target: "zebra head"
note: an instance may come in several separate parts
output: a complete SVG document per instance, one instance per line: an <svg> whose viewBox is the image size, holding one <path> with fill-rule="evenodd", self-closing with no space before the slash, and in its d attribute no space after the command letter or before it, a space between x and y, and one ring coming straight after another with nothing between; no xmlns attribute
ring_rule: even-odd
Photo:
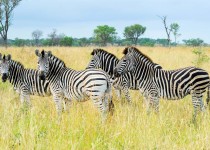
<svg viewBox="0 0 210 150"><path fill-rule="evenodd" d="M35 50L35 53L38 57L38 67L39 75L41 80L45 80L47 75L49 71L49 62L50 58L49 57L51 56L51 52L49 50L48 52L43 50L42 50L40 54L39 51L39 50Z"/></svg>
<svg viewBox="0 0 210 150"><path fill-rule="evenodd" d="M100 62L100 55L99 57L100 54L98 50L99 49L94 49L91 54L92 55L92 59L91 60L86 68L86 69L93 68L100 68L101 66L101 62L100 64L101 60Z"/></svg>
<svg viewBox="0 0 210 150"><path fill-rule="evenodd" d="M136 62L134 58L134 54L133 47L128 47L124 49L123 54L125 54L122 58L117 65L114 70L114 73L115 77L118 77L125 73L130 72L134 70L136 65Z"/></svg>
<svg viewBox="0 0 210 150"><path fill-rule="evenodd" d="M9 74L10 63L9 63L11 59L11 55L10 54L6 56L4 54L3 58L1 54L0 55L0 70L2 77L2 82L6 82L7 78L8 78Z"/></svg>

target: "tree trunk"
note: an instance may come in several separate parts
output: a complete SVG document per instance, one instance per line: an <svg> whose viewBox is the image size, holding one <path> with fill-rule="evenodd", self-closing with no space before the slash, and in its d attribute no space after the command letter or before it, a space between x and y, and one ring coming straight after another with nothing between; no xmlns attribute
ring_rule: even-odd
<svg viewBox="0 0 210 150"><path fill-rule="evenodd" d="M4 43L4 46L7 50L8 44L7 35L5 35L3 39Z"/></svg>

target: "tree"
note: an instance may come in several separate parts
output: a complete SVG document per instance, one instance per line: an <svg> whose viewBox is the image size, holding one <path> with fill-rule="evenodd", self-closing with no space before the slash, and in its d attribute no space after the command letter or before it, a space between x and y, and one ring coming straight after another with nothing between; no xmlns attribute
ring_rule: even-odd
<svg viewBox="0 0 210 150"><path fill-rule="evenodd" d="M24 39L15 38L14 43L14 45L20 47L25 46L26 43Z"/></svg>
<svg viewBox="0 0 210 150"><path fill-rule="evenodd" d="M8 34L9 26L11 25L12 13L14 9L19 3L22 0L0 0L0 34L3 40L4 40L4 44L7 48L7 44Z"/></svg>
<svg viewBox="0 0 210 150"><path fill-rule="evenodd" d="M156 40L148 38L142 38L138 40L138 43L143 46L151 46L151 47L155 46L156 42Z"/></svg>
<svg viewBox="0 0 210 150"><path fill-rule="evenodd" d="M43 34L43 32L39 30L36 30L32 32L32 38L34 39L36 47L37 46L39 45L39 40L40 38Z"/></svg>
<svg viewBox="0 0 210 150"><path fill-rule="evenodd" d="M96 30L95 28L94 31L94 38L96 42L101 44L102 46L106 46L108 42L112 42L113 40L114 39L115 39L117 32L116 34L116 29L113 27L111 27L107 25L102 25L104 26L97 26Z"/></svg>
<svg viewBox="0 0 210 150"><path fill-rule="evenodd" d="M78 41L79 46L88 46L90 44L90 40L89 39L84 37L85 38L80 38Z"/></svg>
<svg viewBox="0 0 210 150"><path fill-rule="evenodd" d="M54 30L49 34L48 35L49 39L50 37L51 42L51 46L57 45L56 44L57 30L56 29L52 29Z"/></svg>
<svg viewBox="0 0 210 150"><path fill-rule="evenodd" d="M72 46L73 40L73 38L71 37L66 36L60 40L60 45L63 46Z"/></svg>
<svg viewBox="0 0 210 150"><path fill-rule="evenodd" d="M168 27L166 22L167 16L162 16L164 17L160 17L164 25L165 30L167 35L167 40L169 48L170 46L171 40L170 35L172 30L170 30L172 29Z"/></svg>
<svg viewBox="0 0 210 150"><path fill-rule="evenodd" d="M200 46L205 43L204 42L202 39L198 38L196 39L183 40L184 43L189 46L195 46L193 47Z"/></svg>
<svg viewBox="0 0 210 150"><path fill-rule="evenodd" d="M168 40L166 39L156 39L156 44L164 46L167 46L168 44Z"/></svg>
<svg viewBox="0 0 210 150"><path fill-rule="evenodd" d="M137 24L133 24L135 25L130 25L132 26L125 27L124 32L124 37L129 40L131 40L132 43L136 45L137 45L138 38L146 31L146 27L141 26L143 25Z"/></svg>
<svg viewBox="0 0 210 150"><path fill-rule="evenodd" d="M172 32L174 36L175 44L177 43L177 39L181 34L178 33L180 26L176 23L172 23L170 26Z"/></svg>

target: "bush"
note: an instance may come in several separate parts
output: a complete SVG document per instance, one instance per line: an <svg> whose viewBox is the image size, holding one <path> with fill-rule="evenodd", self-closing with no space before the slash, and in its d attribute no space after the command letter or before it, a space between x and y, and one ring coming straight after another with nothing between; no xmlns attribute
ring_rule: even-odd
<svg viewBox="0 0 210 150"><path fill-rule="evenodd" d="M196 59L192 62L195 66L200 67L201 67L202 64L209 61L210 59L205 53L204 50L203 51L200 47L199 49L194 49L192 52L196 55Z"/></svg>
<svg viewBox="0 0 210 150"><path fill-rule="evenodd" d="M184 43L188 46L194 46L194 47L203 45L204 43L205 42L201 39L198 38L196 39L183 40Z"/></svg>

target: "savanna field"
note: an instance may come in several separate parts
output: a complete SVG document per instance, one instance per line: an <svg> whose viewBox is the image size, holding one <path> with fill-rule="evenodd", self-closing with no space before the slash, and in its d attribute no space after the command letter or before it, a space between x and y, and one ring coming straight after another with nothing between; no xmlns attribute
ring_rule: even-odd
<svg viewBox="0 0 210 150"><path fill-rule="evenodd" d="M3 83L0 80L0 149L43 149L80 149L78 150L96 149L100 150L107 149L181 149L210 149L210 110L208 107L205 113L200 113L197 118L197 123L193 125L192 120L193 108L190 95L179 101L169 101L160 99L160 110L159 114L152 113L147 115L145 106L142 97L138 91L131 91L132 104L129 105L124 98L118 99L113 90L113 101L115 105L114 115L108 118L107 122L104 124L101 123L101 117L97 110L93 105L92 101L81 103L74 101L69 113L65 112L62 113L62 119L60 123L57 122L57 115L54 103L51 97L45 97L31 96L32 108L27 110L21 107L18 94L14 91L12 86L9 82ZM165 48L161 47L137 47L144 53L150 57L154 62L159 64L165 69L175 69L195 65L192 63L196 60L196 56L192 51L196 48L186 47ZM40 47L39 49L51 50L53 54L62 59L66 64L66 66L77 70L85 69L91 58L90 54L94 47ZM37 47L28 47L16 48L10 47L6 50L1 47L0 53L5 54L11 54L13 59L22 63L27 68L37 69L37 58L34 51ZM119 59L123 56L122 52L125 47L106 47L103 49L115 54ZM200 67L210 72L210 62L205 62ZM210 47L202 48L209 57L210 55ZM203 100L206 105L206 93Z"/></svg>

